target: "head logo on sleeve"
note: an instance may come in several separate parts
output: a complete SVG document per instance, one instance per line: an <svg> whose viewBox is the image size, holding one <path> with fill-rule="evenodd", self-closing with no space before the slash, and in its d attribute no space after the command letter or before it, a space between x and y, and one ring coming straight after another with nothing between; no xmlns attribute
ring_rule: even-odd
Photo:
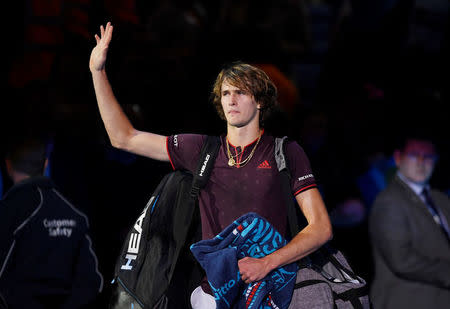
<svg viewBox="0 0 450 309"><path fill-rule="evenodd" d="M306 179L314 177L313 174L309 174L302 176L298 178L298 181L302 181Z"/></svg>

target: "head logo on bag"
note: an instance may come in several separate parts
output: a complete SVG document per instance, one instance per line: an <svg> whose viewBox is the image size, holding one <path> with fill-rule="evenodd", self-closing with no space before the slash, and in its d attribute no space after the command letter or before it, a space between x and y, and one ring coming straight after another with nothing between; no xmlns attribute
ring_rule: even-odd
<svg viewBox="0 0 450 309"><path fill-rule="evenodd" d="M125 258L127 262L121 266L121 270L132 270L133 265L131 265L132 261L136 260L138 255L141 241L142 229L143 223L147 213L147 210L153 201L155 197L153 195L141 214L136 221L134 225L134 229L130 236L128 244L128 249Z"/></svg>
<svg viewBox="0 0 450 309"><path fill-rule="evenodd" d="M199 176L203 176L205 170L210 157L210 156L211 155L207 154L202 166Z"/></svg>

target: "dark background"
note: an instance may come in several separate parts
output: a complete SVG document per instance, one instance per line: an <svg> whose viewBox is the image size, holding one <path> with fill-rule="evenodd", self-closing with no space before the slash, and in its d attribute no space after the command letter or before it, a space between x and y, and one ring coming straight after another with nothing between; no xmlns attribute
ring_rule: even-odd
<svg viewBox="0 0 450 309"><path fill-rule="evenodd" d="M98 111L88 66L90 53L95 43L94 34L99 32L99 25L111 21L115 28L107 63L107 72L117 97L136 128L166 135L181 133L222 134L226 128L209 101L212 84L223 63L239 60L261 66L276 81L280 94L280 108L266 124L266 130L276 135L288 135L299 142L307 153L333 221L336 245L346 253L356 271L370 282L373 273L367 227L367 215L374 197L393 173L391 156L396 140L405 129L411 127L431 133L440 151L440 158L431 184L448 193L450 189L449 164L448 59L448 1L412 1L390 0L350 1L311 1L291 0L227 1L187 0L157 1L129 0L53 0L49 1L29 0L4 2L2 23L3 95L0 112L1 155L2 159L9 143L30 133L43 136L48 140L50 159L49 174L69 200L89 216L92 236L106 284L104 299L108 297L108 283L112 279L114 263L126 232L141 211L161 177L172 169L168 165L113 149L109 142ZM1 161L3 195L11 185Z"/></svg>

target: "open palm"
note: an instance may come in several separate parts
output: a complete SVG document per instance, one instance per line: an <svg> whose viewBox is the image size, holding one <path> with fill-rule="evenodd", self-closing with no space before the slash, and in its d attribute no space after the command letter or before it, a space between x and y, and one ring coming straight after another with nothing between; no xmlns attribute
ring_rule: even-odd
<svg viewBox="0 0 450 309"><path fill-rule="evenodd" d="M104 28L102 24L100 27L100 37L95 33L96 44L91 53L89 65L91 72L104 70L109 44L111 40L113 31L113 27L109 21Z"/></svg>

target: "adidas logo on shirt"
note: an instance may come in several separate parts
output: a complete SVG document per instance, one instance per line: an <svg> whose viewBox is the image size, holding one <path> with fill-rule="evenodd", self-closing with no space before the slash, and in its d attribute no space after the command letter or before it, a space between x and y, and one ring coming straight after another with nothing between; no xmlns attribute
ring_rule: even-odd
<svg viewBox="0 0 450 309"><path fill-rule="evenodd" d="M258 167L258 169L270 169L271 167L268 161L266 160L262 162Z"/></svg>

